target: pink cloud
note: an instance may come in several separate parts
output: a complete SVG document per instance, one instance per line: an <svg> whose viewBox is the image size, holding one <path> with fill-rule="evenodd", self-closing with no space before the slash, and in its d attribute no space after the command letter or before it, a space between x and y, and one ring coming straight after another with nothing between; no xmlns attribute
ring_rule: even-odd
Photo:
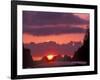
<svg viewBox="0 0 100 80"><path fill-rule="evenodd" d="M81 13L83 14L79 13L75 13L74 15L80 17L80 18L88 21L89 19L89 14L85 13L87 14L83 13L85 14Z"/></svg>

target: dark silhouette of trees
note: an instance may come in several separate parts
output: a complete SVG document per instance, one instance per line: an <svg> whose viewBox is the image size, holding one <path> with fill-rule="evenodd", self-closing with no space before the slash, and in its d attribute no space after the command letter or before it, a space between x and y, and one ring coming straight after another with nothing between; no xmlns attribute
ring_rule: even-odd
<svg viewBox="0 0 100 80"><path fill-rule="evenodd" d="M40 62L43 62L44 63L48 61L47 57L45 55Z"/></svg>
<svg viewBox="0 0 100 80"><path fill-rule="evenodd" d="M66 55L64 55L63 60L64 61L71 61L71 57Z"/></svg>
<svg viewBox="0 0 100 80"><path fill-rule="evenodd" d="M53 61L61 61L61 55L56 55L58 56L54 56Z"/></svg>
<svg viewBox="0 0 100 80"><path fill-rule="evenodd" d="M64 57L60 56L62 55L58 55L54 57L52 61L71 61L71 57L67 55L64 55Z"/></svg>
<svg viewBox="0 0 100 80"><path fill-rule="evenodd" d="M73 58L73 60L78 61L86 61L88 65L89 63L89 59L90 53L89 55L90 50L89 45L89 38L90 40L89 35L89 28L86 33L85 38L83 44L84 45L80 47L76 52Z"/></svg>
<svg viewBox="0 0 100 80"><path fill-rule="evenodd" d="M33 66L33 62L31 54L31 51L28 49L23 47L23 68L31 68Z"/></svg>

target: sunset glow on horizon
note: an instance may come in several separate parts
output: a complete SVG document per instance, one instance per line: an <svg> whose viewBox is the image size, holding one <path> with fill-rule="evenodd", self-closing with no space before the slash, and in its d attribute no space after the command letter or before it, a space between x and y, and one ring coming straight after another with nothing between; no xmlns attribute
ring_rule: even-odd
<svg viewBox="0 0 100 80"><path fill-rule="evenodd" d="M39 43L48 42L52 41L57 43L60 44L66 44L72 41L81 42L83 42L85 34L84 33L76 34L68 34L56 35L42 36L35 36L25 33L23 35L23 40L24 44L29 44L33 42L35 43Z"/></svg>
<svg viewBox="0 0 100 80"><path fill-rule="evenodd" d="M32 56L32 58L34 61L38 61L42 60L42 56Z"/></svg>

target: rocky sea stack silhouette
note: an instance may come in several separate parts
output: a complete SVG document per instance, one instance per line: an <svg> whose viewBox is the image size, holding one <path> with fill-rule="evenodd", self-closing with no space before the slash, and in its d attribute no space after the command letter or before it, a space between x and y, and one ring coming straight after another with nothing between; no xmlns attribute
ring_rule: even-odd
<svg viewBox="0 0 100 80"><path fill-rule="evenodd" d="M33 66L33 62L31 54L31 51L28 49L23 47L23 68L29 68Z"/></svg>
<svg viewBox="0 0 100 80"><path fill-rule="evenodd" d="M90 50L89 45L89 30L87 30L87 32L85 36L84 43L83 41L83 46L82 46L76 51L74 56L73 59L73 60L78 61L86 61L88 65L89 63L89 59L90 53L89 55Z"/></svg>

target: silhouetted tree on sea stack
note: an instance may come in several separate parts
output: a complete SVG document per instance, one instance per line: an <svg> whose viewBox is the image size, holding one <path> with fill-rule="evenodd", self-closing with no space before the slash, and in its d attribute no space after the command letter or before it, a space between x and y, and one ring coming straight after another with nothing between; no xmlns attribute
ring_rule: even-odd
<svg viewBox="0 0 100 80"><path fill-rule="evenodd" d="M88 29L86 34L85 37L83 44L84 45L80 47L76 52L73 58L73 60L78 61L86 61L88 65L89 63L89 55L90 57L89 51L90 53L89 41L90 37L89 39L89 29Z"/></svg>
<svg viewBox="0 0 100 80"><path fill-rule="evenodd" d="M33 62L31 54L31 51L28 49L23 47L23 68L31 68L33 66Z"/></svg>

